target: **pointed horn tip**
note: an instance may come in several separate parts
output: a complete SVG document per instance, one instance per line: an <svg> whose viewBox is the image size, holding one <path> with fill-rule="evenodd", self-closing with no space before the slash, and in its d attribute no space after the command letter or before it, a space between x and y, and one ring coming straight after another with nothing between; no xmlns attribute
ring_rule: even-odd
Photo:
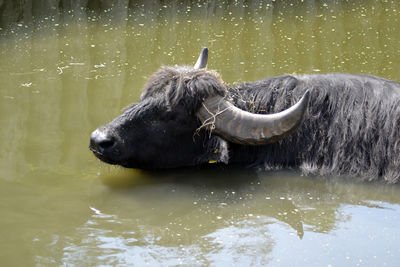
<svg viewBox="0 0 400 267"><path fill-rule="evenodd" d="M310 92L309 88L308 91L307 89L304 95L304 97L309 98Z"/></svg>
<svg viewBox="0 0 400 267"><path fill-rule="evenodd" d="M208 55L208 48L206 47L204 47L199 56L194 66L194 69L203 69L207 67Z"/></svg>
<svg viewBox="0 0 400 267"><path fill-rule="evenodd" d="M204 47L201 53L201 54L209 56L208 55L208 48L206 47Z"/></svg>

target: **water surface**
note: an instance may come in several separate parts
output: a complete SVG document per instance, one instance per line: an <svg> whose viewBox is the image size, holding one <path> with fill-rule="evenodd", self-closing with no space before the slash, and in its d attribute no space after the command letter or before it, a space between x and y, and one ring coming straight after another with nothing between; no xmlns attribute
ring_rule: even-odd
<svg viewBox="0 0 400 267"><path fill-rule="evenodd" d="M162 65L193 64L203 45L210 48L209 68L217 70L228 83L255 80L286 73L311 73L344 72L372 74L399 81L400 52L399 17L400 4L396 1L329 1L302 1L290 3L282 1L216 2L187 4L179 1L149 4L130 1L129 6L123 3L106 8L92 9L77 8L63 14L44 15L32 20L25 19L0 29L0 213L0 260L5 266L110 265L222 265L385 266L396 266L400 261L399 229L400 211L400 188L396 186L360 183L351 178L305 177L295 170L256 172L248 170L187 170L151 173L108 166L99 162L88 150L90 132L119 114L124 107L138 99L146 78Z"/></svg>

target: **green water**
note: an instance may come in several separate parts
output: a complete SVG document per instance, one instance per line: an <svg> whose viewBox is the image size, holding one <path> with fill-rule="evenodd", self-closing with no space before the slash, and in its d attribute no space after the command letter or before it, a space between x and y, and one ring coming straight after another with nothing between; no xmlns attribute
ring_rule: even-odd
<svg viewBox="0 0 400 267"><path fill-rule="evenodd" d="M226 82L249 81L286 73L310 73L343 72L372 74L400 81L400 3L396 1L302 1L190 2L173 1L138 4L119 4L103 10L89 11L79 8L61 15L40 17L33 21L21 21L0 29L0 261L2 266L83 266L148 265L173 266L177 265L258 266L398 266L400 259L400 186L358 183L349 178L335 182L324 177L302 177L296 170L258 173L247 171L191 170L151 174L136 170L125 170L100 163L88 149L90 132L118 115L124 107L138 99L145 79L162 65L193 64L203 46L210 48L209 68L217 70Z"/></svg>

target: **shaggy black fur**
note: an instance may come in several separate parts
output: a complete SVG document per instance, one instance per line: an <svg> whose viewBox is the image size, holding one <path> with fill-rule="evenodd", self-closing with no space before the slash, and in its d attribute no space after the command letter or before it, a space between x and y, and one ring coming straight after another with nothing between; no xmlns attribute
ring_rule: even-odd
<svg viewBox="0 0 400 267"><path fill-rule="evenodd" d="M204 99L212 95L218 95L225 96L227 93L227 88L217 73L212 71L207 71L203 69L195 70L192 67L180 66L178 67L164 67L150 77L144 88L141 96L141 100L152 98L156 101L159 101L159 104L172 109L179 105L183 106L191 113L195 113L200 107L203 100Z"/></svg>
<svg viewBox="0 0 400 267"><path fill-rule="evenodd" d="M324 175L339 175L343 174L359 176L367 180L376 180L380 178L390 183L398 183L400 178L400 83L376 77L361 75L337 74L319 75L294 76L290 75L276 77L244 85L231 89L234 103L241 108L256 113L271 113L278 112L289 107L295 103L308 88L311 92L308 114L299 130L291 136L280 142L260 147L247 147L235 145L230 148L235 152L231 158L231 162L243 162L242 154L248 156L253 155L247 163L255 165L263 164L264 168L289 167L299 166L305 174L317 173Z"/></svg>
<svg viewBox="0 0 400 267"><path fill-rule="evenodd" d="M145 86L139 103L130 107L120 116L107 125L99 128L96 136L106 136L117 142L112 147L102 148L92 140L91 148L100 159L128 167L161 169L165 168L196 165L212 162L222 162L226 164L252 166L264 169L288 167L298 167L306 174L339 175L354 175L366 180L375 180L382 179L390 184L400 182L400 83L372 76L341 74L309 75L302 76L286 75L231 87L225 84L216 72L204 70L195 70L190 67L164 67L151 77ZM242 109L255 113L275 113L290 107L298 101L307 89L311 92L308 112L301 127L289 137L276 143L260 146L247 146L231 143L215 135L198 130L202 123L195 116L204 99L215 94L221 95Z"/></svg>

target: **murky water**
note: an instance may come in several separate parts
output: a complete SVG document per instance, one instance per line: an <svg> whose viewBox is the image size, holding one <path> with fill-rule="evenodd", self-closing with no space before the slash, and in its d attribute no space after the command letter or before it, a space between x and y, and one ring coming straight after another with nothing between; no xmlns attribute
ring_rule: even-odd
<svg viewBox="0 0 400 267"><path fill-rule="evenodd" d="M249 81L286 73L314 73L337 72L368 73L400 81L400 3L396 1L297 1L268 1L193 3L189 5L178 1L168 4L130 4L130 10L123 3L97 12L78 9L61 15L44 17L33 22L22 22L0 29L0 259L3 266L110 265L156 265L281 266L398 266L400 259L400 187L360 183L347 179L336 181L322 177L302 177L297 171L286 171L259 173L241 170L193 170L153 173L111 167L99 162L88 150L89 135L92 130L116 116L128 104L138 100L141 88L147 77L162 65L193 64L201 48L208 45L210 52L209 68L218 70L226 82Z"/></svg>

